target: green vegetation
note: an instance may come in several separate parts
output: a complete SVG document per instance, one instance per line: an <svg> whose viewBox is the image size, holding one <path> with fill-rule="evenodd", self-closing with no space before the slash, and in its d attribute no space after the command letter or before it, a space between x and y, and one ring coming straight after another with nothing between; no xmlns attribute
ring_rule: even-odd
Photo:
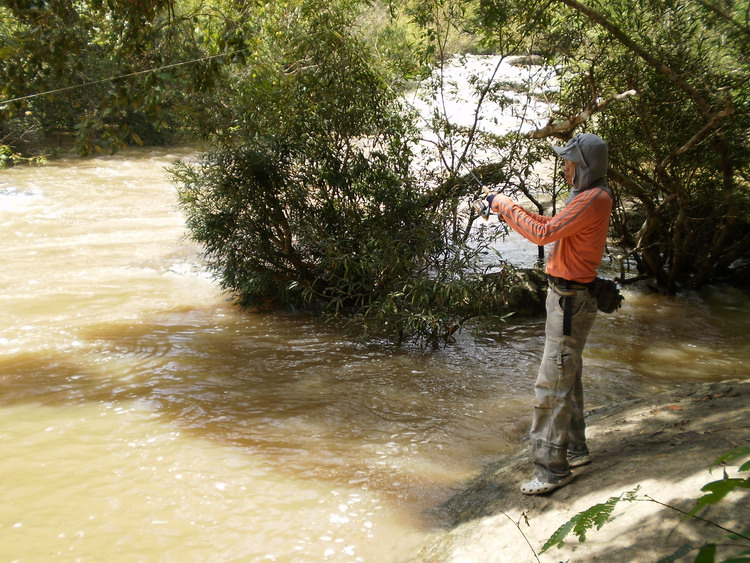
<svg viewBox="0 0 750 563"><path fill-rule="evenodd" d="M394 77L375 52L357 38L356 11L330 5L326 8L297 13L266 11L257 22L262 30L254 36L255 45L244 72L237 72L214 97L202 100L202 113L216 117L204 122L204 131L215 148L205 153L198 163L178 165L174 171L191 234L205 246L210 265L243 307L291 307L353 315L366 329L377 331L385 327L402 338L416 338L435 346L481 307L499 311L504 299L499 277L488 283L477 269L478 248L470 247L465 218L459 217L458 204L467 195L465 187L438 195L414 163L417 134L412 113L401 104Z"/></svg>
<svg viewBox="0 0 750 563"><path fill-rule="evenodd" d="M0 3L0 19L4 22L0 29L0 99L13 101L0 105L0 143L26 152L41 144L45 149L56 141L64 144L72 134L77 150L82 154L110 152L129 144L158 144L172 140L175 126L179 124L178 113L164 108L180 104L189 90L196 87L196 67L191 69L191 76L168 70L136 75L132 73L187 59L202 53L184 32L190 19L187 15L178 15L168 2L103 2L99 0L68 2L54 2L14 0ZM71 88L81 84L89 84L85 89ZM50 92L43 96L26 97L42 92Z"/></svg>
<svg viewBox="0 0 750 563"><path fill-rule="evenodd" d="M745 0L606 1L594 7L572 0L541 3L525 0L412 0L402 3L355 0L288 0L273 3L224 0L166 0L147 2L1 0L0 15L0 163L8 166L70 140L83 155L114 151L130 144L157 144L199 139L209 148L197 163L180 165L174 171L191 235L204 245L212 270L243 307L286 307L346 315L373 329L438 345L471 317L507 313L506 303L517 276L509 267L489 274L482 264L495 232L469 229L475 215L468 204L481 193L478 183L530 198L540 212L550 213L548 198L556 205L558 186L529 174L535 165L550 158L549 146L583 129L600 134L611 146L611 180L618 199L612 233L620 248L612 253L626 279L630 264L667 292L738 276L737 264L750 263L750 64L750 4ZM456 53L533 54L555 73L556 84L506 85L499 80L475 82L476 104L515 104L506 91L529 88L527 101L542 96L555 109L548 124L534 133L494 136L482 131L478 117L471 126L451 124L440 108L421 122L401 100L410 83L430 77L438 101L446 85L442 66Z"/></svg>
<svg viewBox="0 0 750 563"><path fill-rule="evenodd" d="M724 538L728 545L715 542L708 542L698 545L685 544L672 554L660 559L658 563L670 563L695 551L695 563L713 563L716 559L718 548L728 549L734 552L731 556L719 560L725 563L750 561L750 531L732 531L712 521L701 518L698 514L708 506L718 504L731 493L737 490L750 490L750 477L739 477L729 478L725 468L723 468L723 478L705 484L701 489L705 494L696 501L694 506L688 513L670 505L666 505L646 495L642 497L638 495L639 488L627 492L617 497L610 497L606 502L597 504L574 516L557 530L545 543L540 552L543 553L553 547L562 547L567 536L572 532L578 537L579 542L585 542L587 532L595 527L600 530L609 519L620 501L633 502L650 502L658 504L683 515L684 517L696 519L725 532ZM727 453L715 461L714 465L721 465L750 457L750 447L744 446ZM750 473L750 461L746 461L738 469L738 473Z"/></svg>
<svg viewBox="0 0 750 563"><path fill-rule="evenodd" d="M556 124L542 133L565 137L582 125L610 142L611 178L619 196L614 230L619 242L644 276L655 277L659 287L672 292L688 285L700 286L727 274L731 262L747 257L750 244L748 194L750 186L750 59L750 3L743 1L682 0L656 1L611 0L592 6L572 0L558 0L550 3L482 1L486 36L504 45L521 30L527 49L540 54L558 70L561 87ZM605 104L616 97L625 99L617 103Z"/></svg>

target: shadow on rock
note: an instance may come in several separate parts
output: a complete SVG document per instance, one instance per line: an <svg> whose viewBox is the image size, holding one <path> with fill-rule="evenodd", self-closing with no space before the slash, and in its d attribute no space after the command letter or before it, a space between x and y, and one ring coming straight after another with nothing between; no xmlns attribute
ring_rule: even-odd
<svg viewBox="0 0 750 563"><path fill-rule="evenodd" d="M537 551L555 530L578 512L638 487L640 502L628 504L621 510L636 513L629 518L617 517L617 539L592 529L587 544L579 544L572 534L565 545L587 550L570 559L574 561L588 560L605 555L612 561L654 560L672 553L684 545L694 546L726 536L722 530L695 520L686 520L675 510L649 499L683 510L692 508L703 484L722 478L722 469L710 466L719 456L738 447L750 445L750 380L683 385L673 392L602 408L588 413L588 439L594 462L574 471L576 478L570 485L544 496L524 496L519 491L519 485L534 473L527 448L487 466L481 475L433 511L448 532L424 552L422 561L453 561L456 554L504 553L496 556L487 555L484 561L506 561L517 555L529 561L530 543ZM750 504L739 490L722 503L708 508L700 516L731 529L745 530L750 519ZM605 537L605 544L593 537ZM516 540L506 539L515 534Z"/></svg>

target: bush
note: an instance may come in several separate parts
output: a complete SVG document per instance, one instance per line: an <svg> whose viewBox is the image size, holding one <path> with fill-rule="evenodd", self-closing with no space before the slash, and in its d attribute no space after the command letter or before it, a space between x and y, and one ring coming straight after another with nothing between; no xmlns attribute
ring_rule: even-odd
<svg viewBox="0 0 750 563"><path fill-rule="evenodd" d="M265 12L266 17L284 17L284 32L258 35L253 41L260 47L219 93L220 105L205 99L205 114L212 117L202 123L215 146L195 163L178 164L173 170L191 235L205 247L207 259L226 290L244 307L289 307L351 315L368 328L415 338L436 345L478 311L496 308L502 301L503 278L498 277L490 288L476 265L479 250L467 244L466 221L458 209L469 188L441 190L427 178L417 176L413 150L417 135L411 114L401 105L392 80L350 30L353 13L331 6L294 14ZM270 23L262 29L283 29Z"/></svg>

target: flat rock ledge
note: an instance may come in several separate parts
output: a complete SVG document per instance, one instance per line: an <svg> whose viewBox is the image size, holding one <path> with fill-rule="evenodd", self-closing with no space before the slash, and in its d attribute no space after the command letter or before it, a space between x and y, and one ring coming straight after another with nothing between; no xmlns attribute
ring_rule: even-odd
<svg viewBox="0 0 750 563"><path fill-rule="evenodd" d="M532 469L527 445L519 451L486 467L482 474L433 512L440 524L417 558L422 563L578 562L589 561L624 562L657 561L685 546L698 547L706 543L720 543L717 560L750 548L746 541L727 539L727 533L711 525L681 516L678 512L649 500L618 503L610 520L599 530L591 528L582 544L574 534L568 535L564 546L538 554L548 538L574 515L638 487L638 498L654 500L689 512L706 483L721 479L725 469L729 477L748 477L737 471L740 461L717 467L714 460L737 447L750 446L750 379L711 383L676 384L673 391L602 408L587 413L589 443L594 463L574 470L577 478L569 485L545 496L524 496L518 491L519 485L530 477ZM701 511L700 517L745 534L750 527L750 489L737 489L720 502ZM696 549L675 561L694 561Z"/></svg>

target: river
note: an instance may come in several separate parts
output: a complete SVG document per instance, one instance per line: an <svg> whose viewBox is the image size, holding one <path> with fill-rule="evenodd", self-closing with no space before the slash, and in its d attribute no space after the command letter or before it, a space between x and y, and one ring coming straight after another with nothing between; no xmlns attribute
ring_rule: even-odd
<svg viewBox="0 0 750 563"><path fill-rule="evenodd" d="M494 329L461 333L454 345L436 352L359 339L327 323L300 315L246 313L235 308L202 267L198 249L188 241L165 166L194 152L189 149L137 150L106 158L56 160L43 167L22 166L0 172L0 219L2 223L0 365L0 488L0 561L271 561L394 562L411 560L437 522L431 512L489 462L518 447L528 430L533 382L543 338L543 319L520 319ZM718 288L672 298L626 290L623 310L598 319L585 355L588 407L648 394L686 382L746 377L750 351L747 294ZM515 248L534 258L535 246Z"/></svg>

